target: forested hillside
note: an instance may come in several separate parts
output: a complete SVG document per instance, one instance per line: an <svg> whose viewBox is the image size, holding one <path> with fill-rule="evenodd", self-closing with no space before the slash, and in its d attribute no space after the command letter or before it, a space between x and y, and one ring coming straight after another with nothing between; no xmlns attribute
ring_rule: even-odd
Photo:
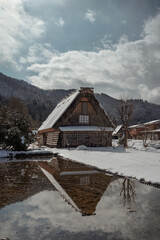
<svg viewBox="0 0 160 240"><path fill-rule="evenodd" d="M22 80L18 80L7 76L1 73L0 74L0 94L2 102L8 101L11 97L15 97L19 98L24 101L25 105L28 107L30 115L32 116L32 118L40 123L45 120L48 115L54 108L59 101L64 97L73 91L73 89L67 90L62 89L58 89L44 90L34 86ZM129 100L132 102L134 108L133 112L133 116L131 124L141 123L160 118L160 105L153 104L148 102L141 99L133 99ZM111 97L106 94L103 93L99 94L95 94L96 97L111 118L116 120L118 125L120 122L120 118L117 110L120 100Z"/></svg>

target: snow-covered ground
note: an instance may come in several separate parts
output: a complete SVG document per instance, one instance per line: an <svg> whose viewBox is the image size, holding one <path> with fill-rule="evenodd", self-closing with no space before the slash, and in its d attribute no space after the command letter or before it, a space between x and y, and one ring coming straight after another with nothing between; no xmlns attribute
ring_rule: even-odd
<svg viewBox="0 0 160 240"><path fill-rule="evenodd" d="M95 148L79 147L76 149L53 149L54 152L58 152L60 155L73 160L100 168L110 172L119 174L124 176L135 177L139 180L143 178L147 181L151 181L153 183L160 183L160 149L158 149L160 146L158 143L154 143L150 144L151 145L144 149L142 141L138 140L131 140L127 143L129 143L129 148L125 149L121 146L117 146L115 141L114 143L114 147L102 148Z"/></svg>
<svg viewBox="0 0 160 240"><path fill-rule="evenodd" d="M88 148L84 146L80 146L75 149L60 149L43 147L41 150L31 150L35 153L47 151L53 151L54 153L58 153L63 157L93 166L100 168L98 169L103 169L110 172L125 176L134 177L138 179L143 179L146 181L150 181L153 183L160 183L160 143L156 142L150 142L147 148L144 148L141 140L129 140L128 142L129 148L125 149L121 146L117 145L116 141L113 142L113 147L101 148ZM15 152L0 150L0 162L4 161L4 157L8 157L10 153L21 153L19 152Z"/></svg>

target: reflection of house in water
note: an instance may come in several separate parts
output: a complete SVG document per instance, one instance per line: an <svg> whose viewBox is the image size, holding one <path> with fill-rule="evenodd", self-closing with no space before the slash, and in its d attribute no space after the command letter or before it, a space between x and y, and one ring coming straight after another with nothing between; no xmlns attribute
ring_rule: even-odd
<svg viewBox="0 0 160 240"><path fill-rule="evenodd" d="M47 179L39 168L36 162L10 162L6 163L1 163L0 166L0 208L1 208L7 205L18 202L18 201L22 201L35 194L45 190L55 190L54 186Z"/></svg>
<svg viewBox="0 0 160 240"><path fill-rule="evenodd" d="M83 164L76 163L71 161L58 158L54 158L52 161L48 162L47 161L31 162L23 161L25 162L15 162L1 163L0 166L0 208L1 208L7 205L22 201L42 191L47 190L58 190L67 202L79 212L83 215L92 215L95 213L96 207L108 186L113 179L113 175L108 175L103 172L100 172L94 169Z"/></svg>
<svg viewBox="0 0 160 240"><path fill-rule="evenodd" d="M71 204L75 209L77 211L81 212L82 215L91 215L95 214L96 207L108 186L113 179L113 176L96 170L85 165L70 161L59 158L53 160L50 162L40 162L38 163L42 170L48 178L69 204Z"/></svg>

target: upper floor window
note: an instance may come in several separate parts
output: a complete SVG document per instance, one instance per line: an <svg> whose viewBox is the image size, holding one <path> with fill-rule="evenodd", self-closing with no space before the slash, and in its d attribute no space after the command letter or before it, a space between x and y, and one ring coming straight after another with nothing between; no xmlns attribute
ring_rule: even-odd
<svg viewBox="0 0 160 240"><path fill-rule="evenodd" d="M89 124L89 116L87 115L80 115L79 118L79 123L88 124Z"/></svg>

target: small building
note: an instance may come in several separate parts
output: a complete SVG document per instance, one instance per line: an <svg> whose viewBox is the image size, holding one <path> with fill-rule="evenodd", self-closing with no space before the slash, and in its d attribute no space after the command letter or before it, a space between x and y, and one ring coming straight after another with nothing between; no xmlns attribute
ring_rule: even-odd
<svg viewBox="0 0 160 240"><path fill-rule="evenodd" d="M149 140L160 140L160 119L155 120L151 121L141 124L135 125L130 126L129 129L130 130L129 137L133 139L142 139L147 138Z"/></svg>
<svg viewBox="0 0 160 240"><path fill-rule="evenodd" d="M112 133L114 129L114 125L94 95L93 88L81 88L75 91L71 94L62 100L55 108L38 130L39 136L39 145L46 145L50 147L76 147L82 145L93 147L110 146L112 145Z"/></svg>
<svg viewBox="0 0 160 240"><path fill-rule="evenodd" d="M136 124L138 125L133 125L128 127L129 131L129 138L134 139L143 139L144 132L143 134L143 132L145 128L143 124Z"/></svg>
<svg viewBox="0 0 160 240"><path fill-rule="evenodd" d="M154 140L160 140L160 119L156 119L158 120L152 120L154 121L147 122L143 124L145 128L143 132L143 134L145 134L147 138L147 139Z"/></svg>

